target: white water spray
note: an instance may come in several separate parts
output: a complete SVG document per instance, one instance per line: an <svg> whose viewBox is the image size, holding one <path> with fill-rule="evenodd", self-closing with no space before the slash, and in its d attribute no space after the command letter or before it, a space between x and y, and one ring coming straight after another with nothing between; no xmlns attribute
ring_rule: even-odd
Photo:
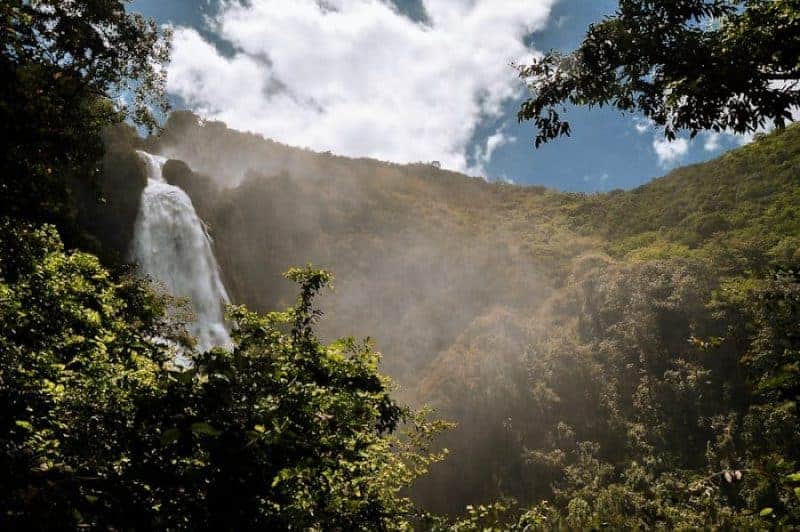
<svg viewBox="0 0 800 532"><path fill-rule="evenodd" d="M171 294L188 299L196 319L187 326L197 340L199 349L204 351L216 346L230 347L231 340L224 323L223 306L229 302L211 246L211 241L187 194L178 187L169 184L163 179L162 170L166 158L139 151L139 155L145 160L148 170L148 183L143 192L134 230L131 255L143 273L162 283Z"/></svg>

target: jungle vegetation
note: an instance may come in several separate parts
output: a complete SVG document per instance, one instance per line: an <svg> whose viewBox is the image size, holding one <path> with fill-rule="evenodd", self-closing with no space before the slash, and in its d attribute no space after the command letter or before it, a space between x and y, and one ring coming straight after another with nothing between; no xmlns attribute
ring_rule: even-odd
<svg viewBox="0 0 800 532"><path fill-rule="evenodd" d="M588 195L489 183L425 165L404 166L367 160L353 160L292 148L183 113L173 113L161 137L146 140L151 148L187 162L169 162L165 175L195 196L213 233L232 295L257 309L275 306L292 294L279 275L283 266L306 258L339 272L336 291L325 298L327 314L320 331L327 336L373 334L383 355L382 368L401 384L400 396L416 405L431 404L459 426L439 439L450 455L414 484L410 494L426 509L456 517L471 503L474 523L525 516L521 523L578 528L755 527L794 523L797 518L797 395L798 301L800 128L788 127L707 163L679 169L638 189ZM479 504L495 500L507 511Z"/></svg>
<svg viewBox="0 0 800 532"><path fill-rule="evenodd" d="M399 165L296 149L183 112L172 112L161 129L144 138L136 128L154 124L144 110L163 101L163 81L154 65L167 58L168 41L154 24L127 12L124 1L92 2L12 1L1 4L3 159L0 264L0 527L11 529L390 529L477 530L493 529L790 528L800 525L800 180L800 128L786 127L711 162L682 168L635 190L586 195L492 183L425 165ZM232 297L233 348L196 352L184 329L183 302L159 291L124 262L146 174L136 148L170 156L163 175L187 191L215 239L215 251ZM116 96L126 90L138 93L140 104L120 108ZM429 419L425 403L459 426ZM191 360L190 367L174 364L176 350Z"/></svg>

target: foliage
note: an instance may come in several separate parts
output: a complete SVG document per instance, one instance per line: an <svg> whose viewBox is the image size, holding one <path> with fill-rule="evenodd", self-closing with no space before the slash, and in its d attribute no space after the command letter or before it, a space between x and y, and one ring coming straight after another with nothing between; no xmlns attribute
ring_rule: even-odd
<svg viewBox="0 0 800 532"><path fill-rule="evenodd" d="M542 319L543 335L534 344L530 359L531 396L527 419L516 419L513 426L526 446L529 461L526 473L538 479L537 503L521 511L502 504L470 509L465 517L452 522L434 521L433 530L694 529L794 529L800 521L800 417L797 407L797 374L800 277L796 269L780 270L754 282L728 282L719 287L705 265L678 260L628 264L596 261L568 286L548 312L566 312L573 318L559 327L560 314Z"/></svg>
<svg viewBox="0 0 800 532"><path fill-rule="evenodd" d="M728 283L721 289L705 265L676 260L625 265L608 264L588 271L571 285L560 304L581 310L570 326L572 334L544 322L542 328L550 331L534 344L531 360L532 411L528 420L516 426L529 428L521 437L528 449L532 475L542 478L539 497L553 502L530 510L546 516L547 527L635 529L663 527L685 529L742 529L796 526L800 519L800 505L792 475L798 468L800 423L796 404L797 386L798 277L795 272L779 272L757 283Z"/></svg>
<svg viewBox="0 0 800 532"><path fill-rule="evenodd" d="M766 273L765 266L772 263L785 265L800 260L800 192L795 177L800 166L800 128L791 126L710 162L678 169L665 176L629 192L584 196L565 208L571 226L578 231L602 236L604 250L616 257L637 260L683 256L714 262L724 274Z"/></svg>
<svg viewBox="0 0 800 532"><path fill-rule="evenodd" d="M624 112L638 111L664 129L667 138L674 139L679 130L689 130L693 138L701 130L751 132L772 124L781 127L792 120L791 109L800 103L800 91L797 86L800 57L800 3L796 0L621 0L615 15L589 27L586 37L578 49L566 55L553 51L519 68L520 76L529 83L533 96L521 105L519 120L533 120L537 129L536 146L570 132L570 125L559 116L564 104L612 106Z"/></svg>
<svg viewBox="0 0 800 532"><path fill-rule="evenodd" d="M586 195L490 183L418 165L402 166L367 160L353 160L292 148L177 112L148 148L187 161L168 163L208 222L231 296L261 311L283 305L294 295L280 274L287 264L313 261L337 272L337 291L326 296L327 317L319 326L324 337L373 334L384 357L382 368L402 385L397 393L418 405L429 401L459 426L437 442L450 450L448 458L415 483L410 493L424 509L457 519L467 505L515 498L520 509L547 499L549 520L560 519L569 485L558 498L550 485L562 483L565 468L574 464L577 442L601 441L599 462L614 465L614 475L627 468L628 423L636 425L634 435L660 444L657 458L686 473L683 485L724 469L705 467L706 444L716 442L717 429L706 418L729 412L729 400L745 401L745 371L739 362L750 336L750 318L728 312L718 320L709 304L724 292L744 308L775 264L788 267L800 250L797 176L800 129L791 126L708 163L682 168L633 191ZM520 510L510 510L502 522L508 524ZM683 493L677 479L668 494ZM719 344L719 353L702 351Z"/></svg>
<svg viewBox="0 0 800 532"><path fill-rule="evenodd" d="M0 215L56 223L72 239L74 208L69 196L73 185L89 186L99 173L103 150L101 134L104 128L129 118L137 123L150 127L156 125L151 111L166 108L164 64L169 52L168 39L152 21L126 11L123 0L37 0L31 1L11 0L0 3L0 76L4 80L0 93L0 121L3 133L0 192L3 198Z"/></svg>
<svg viewBox="0 0 800 532"><path fill-rule="evenodd" d="M128 446L140 440L135 428L138 409L147 401L156 402L163 394L160 367L169 354L146 337L164 332L158 321L163 305L132 281L116 283L91 254L66 253L53 227L37 228L5 221L0 228L0 394L2 398L2 496L4 528L37 523L80 523L93 514L94 501L101 495L113 502L115 482L127 467Z"/></svg>
<svg viewBox="0 0 800 532"><path fill-rule="evenodd" d="M378 357L367 345L347 339L323 346L310 328L318 311L312 307L312 298L329 280L329 274L311 269L293 270L289 275L302 285L298 307L261 316L240 307L233 310L235 349L191 354L193 364L189 369L172 365L178 330L162 318L165 304L134 280L115 281L93 256L79 252L66 253L53 228L17 227L5 221L0 232L0 371L2 470L0 523L5 528L45 528L57 522L69 527L128 529L245 529L261 527L281 529L408 529L415 510L400 491L443 455L424 451L444 426L397 405L388 395L387 381L376 373ZM403 419L409 421L403 435L389 436Z"/></svg>
<svg viewBox="0 0 800 532"><path fill-rule="evenodd" d="M167 44L153 23L125 12L123 1L3 2L1 114L5 139L0 237L0 527L18 529L53 526L119 529L491 529L790 528L800 523L798 433L798 185L800 129L789 128L708 164L683 169L634 191L590 196L493 184L422 165L403 166L294 149L184 113L172 114L161 136L140 140L134 128L118 125L126 116L152 126L146 108L161 101ZM532 109L545 141L569 130L548 108L565 101L639 109L668 129L751 129L770 119L780 120L796 92L777 95L765 76L795 72L796 2L621 2L619 15L591 29L586 44L571 58L546 57L527 73L556 75ZM134 149L143 147L178 158L165 165L165 178L186 189L214 233L216 250L233 297L262 311L283 306L295 292L279 275L288 264L312 261L331 266L341 273L326 322L313 302L332 277L310 267L290 270L286 277L301 285L298 299L288 311L257 314L239 306L231 310L235 348L194 354L168 298L156 297L145 284L107 269L90 253L66 250L54 228L24 221L54 221L71 247L70 222L75 219L98 240L100 252L124 254L145 176ZM433 400L460 421L459 430L443 441L436 436L447 427L394 402L372 343L348 339L325 343L319 338L375 332L388 354L385 367L402 379L409 397ZM416 510L408 493L452 511L473 499L503 501L473 505L453 520ZM102 162L104 208L80 181L96 177ZM116 96L136 92L139 102L120 109ZM170 363L178 350L193 362L187 369ZM697 78L698 47L710 66ZM448 464L433 465L444 458L443 442L454 448ZM736 83L721 83L734 62ZM704 25L709 15L724 15L717 25Z"/></svg>

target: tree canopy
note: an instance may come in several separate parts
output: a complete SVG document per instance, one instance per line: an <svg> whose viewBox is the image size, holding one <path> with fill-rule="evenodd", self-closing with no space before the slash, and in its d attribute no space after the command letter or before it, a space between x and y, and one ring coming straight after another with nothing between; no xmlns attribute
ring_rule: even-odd
<svg viewBox="0 0 800 532"><path fill-rule="evenodd" d="M0 527L7 529L46 529L57 523L66 528L85 527L122 530L179 529L323 529L370 530L407 529L417 514L401 490L442 455L424 451L444 424L428 422L389 398L390 383L377 373L378 355L366 344L346 339L324 346L311 329L320 313L313 305L313 296L331 280L330 274L308 268L291 270L287 276L301 284L301 294L294 308L261 316L241 308L234 310L236 348L199 353L184 351L192 360L191 369L172 364L179 332L164 313L165 302L133 279L115 280L91 254L65 251L53 227L11 227L4 223L0 229L0 471ZM387 436L407 420L406 437Z"/></svg>
<svg viewBox="0 0 800 532"><path fill-rule="evenodd" d="M792 109L800 103L800 0L620 0L616 14L590 26L582 44L572 54L553 51L519 68L519 74L528 84L533 96L522 104L518 114L519 121L533 121L537 129L535 146L570 133L570 123L562 118L566 104L614 107L624 112L639 112L663 129L667 138L674 139L680 130L686 130L693 136L704 130L746 133L771 125L782 127L792 119Z"/></svg>
<svg viewBox="0 0 800 532"><path fill-rule="evenodd" d="M3 138L0 169L2 173L0 214L55 223L64 229L74 216L69 198L71 181L89 184L98 174L103 151L102 130L109 125L128 119L148 127L155 126L153 111L166 109L164 64L169 54L169 41L153 20L126 11L127 0L84 1L42 0L10 0L0 3L0 76L4 80L0 90L0 120Z"/></svg>
<svg viewBox="0 0 800 532"><path fill-rule="evenodd" d="M127 2L116 0L13 0L0 4L0 76L0 121L3 133L0 194L0 529L90 528L123 530L176 529L408 529L417 512L401 491L443 454L424 451L443 426L398 404L390 397L391 383L377 372L378 355L368 343L345 339L327 345L318 340L313 328L321 314L313 305L313 297L333 279L328 273L307 268L291 270L287 276L302 287L296 307L260 316L242 307L232 310L234 348L195 352L174 298L156 293L147 282L130 275L117 263L104 264L93 254L70 248L82 244L79 224L97 211L75 215L77 196L84 197L106 162L105 177L125 199L115 212L130 215L143 185L135 168L137 135L128 127L110 128L127 120L152 129L156 124L153 112L165 109L163 64L169 55L168 39L155 22L126 11ZM178 352L192 363L187 368L173 363Z"/></svg>
<svg viewBox="0 0 800 532"><path fill-rule="evenodd" d="M125 2L110 0L10 0L1 4L0 120L4 139L0 184L0 529L88 528L118 530L302 529L307 530L487 530L795 527L800 520L800 337L799 128L787 128L712 163L687 168L634 191L589 196L490 184L436 169L347 160L288 148L178 114L160 138L143 139L122 120L153 126L151 111L163 105L162 63L169 45L154 23L125 11ZM315 298L332 280L330 273L310 267L291 269L285 276L300 287L292 307L260 314L239 306L230 309L233 346L196 352L181 320L180 302L67 239L73 221L108 246L125 249L145 179L135 149L186 138L194 158L165 164L164 178L185 188L220 240L217 249L241 294L270 291L267 273L286 263L348 258L338 264L358 292L333 307L341 324L397 335L388 351L424 352L444 339L444 355L430 363L420 355L413 365L419 388L444 396L464 420L446 482L435 485L448 499L504 497L501 502L474 505L456 522L418 510L407 496L409 485L446 454L429 450L445 423L430 421L392 399L393 384L378 372L379 355L369 341L322 341ZM697 108L714 111L697 88L716 76L718 108L730 112L732 95L750 89L743 125L782 119L768 91L791 92L796 4L790 1L623 2L618 15L591 29L586 54L542 59L538 73L557 73L542 109L546 140L570 131L553 110L562 103L612 104L629 111L650 104L650 117L675 134L683 116L702 130ZM97 174L102 164L103 183L116 191L111 223L90 208L76 217L71 194ZM295 174L263 175L250 171L240 186L222 193L213 171L232 160L267 169L277 160L292 161ZM750 68L751 84L691 69L691 61ZM644 63L627 70L636 46L645 46ZM782 47L777 53L744 52L746 44ZM706 52L705 62L685 52L687 45ZM701 78L696 87L680 76L682 69ZM606 77L581 69L587 57ZM718 127L735 129L737 121L722 117ZM176 366L176 353L192 363Z"/></svg>

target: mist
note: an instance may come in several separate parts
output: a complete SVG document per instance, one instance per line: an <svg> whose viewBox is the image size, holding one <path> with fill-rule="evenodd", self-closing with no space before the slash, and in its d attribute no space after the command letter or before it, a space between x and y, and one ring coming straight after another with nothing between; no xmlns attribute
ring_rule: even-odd
<svg viewBox="0 0 800 532"><path fill-rule="evenodd" d="M763 530L800 528L800 130L794 121L800 101L800 0L686 2L546 0L224 0L212 1L33 0L2 3L0 121L5 129L0 186L0 531L63 528L121 530L417 530L431 532L563 530Z"/></svg>
<svg viewBox="0 0 800 532"><path fill-rule="evenodd" d="M448 464L435 469L429 485L460 485L460 495L437 496L437 491L420 486L419 497L434 509L455 512L466 504L499 494L495 488L486 489L485 479L495 465L484 457L496 452L495 439L504 437L502 426L489 427L477 412L491 412L501 421L512 415L514 391L524 373L525 346L531 341L531 318L553 289L547 260L522 243L507 212L519 193L541 198L548 191L493 184L423 164L400 165L365 159L356 160L293 148L250 134L236 132L217 122L203 122L190 113L175 113L159 138L150 139L151 150L186 163L186 168L173 161L165 166L165 178L184 187L208 224L231 300L262 312L292 304L296 288L280 275L291 266L312 263L335 273L335 288L319 301L325 316L319 328L326 340L342 337L371 338L383 356L381 369L398 384L397 396L413 406L431 405L443 416L460 424L442 443L452 449ZM471 479L453 477L467 462L473 464Z"/></svg>
<svg viewBox="0 0 800 532"><path fill-rule="evenodd" d="M753 229L770 213L765 202L752 205L748 225L734 223L743 198L762 193L757 177L736 178L757 165L759 147L745 148L738 156L677 171L640 189L587 195L484 181L424 164L401 165L294 148L185 113L174 113L160 136L143 140L146 149L172 159L164 165L164 179L186 191L208 228L231 301L264 312L292 305L297 288L281 276L290 266L312 263L336 274L335 288L318 301L325 314L317 329L325 340L369 337L382 354L381 370L398 385L393 395L414 407L433 406L440 417L459 424L436 442L450 454L412 487L410 494L421 507L440 514L462 515L464 506L497 499L527 505L554 499L566 504L578 493L645 459L698 467L707 459L728 461L708 454L724 427L720 420L746 403L747 390L738 366L743 348L737 337L718 341L713 359L704 354L710 342L694 338L723 338L742 324L735 314L707 310L728 305L720 297L726 279L765 274L765 264L790 260L797 247L789 225L765 239L752 240ZM728 180L725 196L705 175ZM716 205L717 214L707 214L708 205ZM778 171L775 182L790 178ZM771 191L792 191L778 184Z"/></svg>

